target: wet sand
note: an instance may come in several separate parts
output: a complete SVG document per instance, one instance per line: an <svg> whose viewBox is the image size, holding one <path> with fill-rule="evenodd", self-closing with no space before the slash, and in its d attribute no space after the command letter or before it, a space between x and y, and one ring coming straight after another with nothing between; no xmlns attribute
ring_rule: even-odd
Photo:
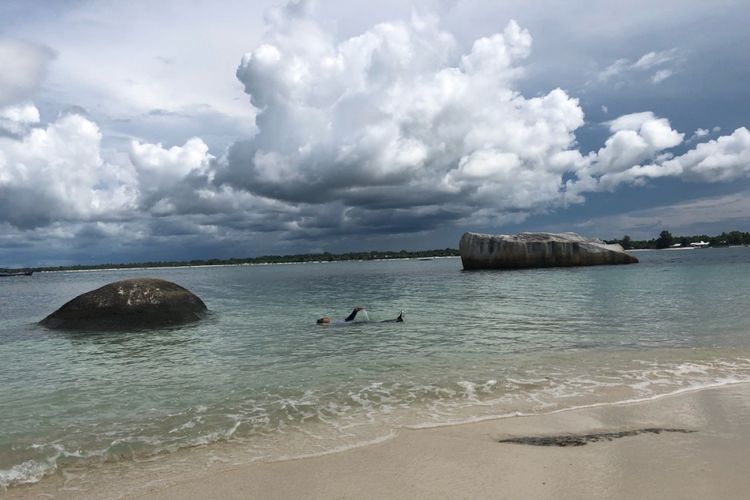
<svg viewBox="0 0 750 500"><path fill-rule="evenodd" d="M679 394L647 402L571 410L541 416L508 418L446 427L401 431L395 438L382 443L323 456L279 462L249 464L219 471L195 471L169 485L140 485L115 491L104 486L100 492L69 492L55 497L119 497L154 499L338 498L377 499L491 498L640 499L746 499L750 491L750 384L740 384ZM9 497L42 498L38 486L9 490ZM555 439L531 440L532 444L499 441L550 436Z"/></svg>

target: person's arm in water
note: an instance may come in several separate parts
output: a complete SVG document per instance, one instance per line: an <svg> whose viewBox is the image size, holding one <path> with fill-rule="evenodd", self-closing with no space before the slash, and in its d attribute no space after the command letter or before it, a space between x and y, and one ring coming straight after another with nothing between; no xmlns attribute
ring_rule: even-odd
<svg viewBox="0 0 750 500"><path fill-rule="evenodd" d="M353 309L353 310L350 315L345 318L344 321L346 322L350 322L354 320L358 312L364 309L363 307L358 306Z"/></svg>

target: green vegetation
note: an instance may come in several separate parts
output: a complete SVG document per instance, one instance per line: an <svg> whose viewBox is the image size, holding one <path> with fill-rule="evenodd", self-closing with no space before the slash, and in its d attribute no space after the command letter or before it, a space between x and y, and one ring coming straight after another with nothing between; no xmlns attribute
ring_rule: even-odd
<svg viewBox="0 0 750 500"><path fill-rule="evenodd" d="M447 248L443 249L418 251L386 251L352 252L341 254L324 253L285 255L269 255L251 258L210 259L204 260L143 262L139 263L110 263L91 265L84 265L41 267L33 267L13 270L0 268L0 272L19 271L64 271L110 269L172 267L225 265L260 264L352 261L442 257L459 256L458 249Z"/></svg>
<svg viewBox="0 0 750 500"><path fill-rule="evenodd" d="M687 236L673 236L668 230L663 230L657 239L634 241L626 234L622 239L608 240L607 243L620 243L625 250L634 249L659 249L668 248L679 243L681 247L689 247L691 243L704 242L708 243L710 247L716 247L742 245L750 245L750 232L733 231L729 232L723 232L716 236L701 235Z"/></svg>
<svg viewBox="0 0 750 500"><path fill-rule="evenodd" d="M671 233L664 229L656 240L656 248L662 249L671 247L674 243L674 239Z"/></svg>

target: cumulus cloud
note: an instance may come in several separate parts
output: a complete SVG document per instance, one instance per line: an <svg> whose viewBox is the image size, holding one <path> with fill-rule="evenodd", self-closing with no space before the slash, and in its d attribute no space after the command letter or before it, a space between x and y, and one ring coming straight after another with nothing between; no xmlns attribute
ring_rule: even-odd
<svg viewBox="0 0 750 500"><path fill-rule="evenodd" d="M0 136L0 225L10 228L4 234L17 236L21 232L31 239L43 228L48 228L47 238L68 242L79 236L89 242L94 238L143 242L158 235L163 239L190 234L199 239L200 235L235 234L241 232L283 231L299 217L299 211L285 203L257 197L247 192L234 190L227 186L217 187L211 184L213 158L202 139L192 138L180 146L166 146L133 140L127 154L114 154L105 160L101 132L96 124L80 114L67 112L45 126L38 123L38 111L34 106L4 110L3 118L15 124L33 122L34 126L24 130L20 136Z"/></svg>
<svg viewBox="0 0 750 500"><path fill-rule="evenodd" d="M600 148L583 155L574 136L585 121L579 100L559 88L528 98L518 89L533 42L531 34L512 20L502 29L465 44L442 28L437 17L416 13L409 20L380 23L354 36L337 38L313 19L308 2L294 2L267 14L268 32L264 42L243 56L236 73L258 115L247 128L256 134L233 143L226 152L210 152L206 139L187 133L178 140L162 143L134 140L122 151L105 151L98 124L74 109L49 123L42 123L36 106L18 101L0 109L0 221L6 235L23 233L37 239L45 227L49 237L76 241L110 240L138 242L142 245L218 242L231 247L255 235L273 233L273 241L333 241L344 236L387 235L426 232L452 225L501 225L584 200L587 194L667 176L702 182L724 182L750 175L750 134L745 127L706 143L708 131L700 128L689 140L694 147L686 152L685 134L673 128L669 120L648 111L623 115L605 123L609 136ZM634 62L624 60L609 69L613 79L620 71L662 71L678 57L675 51L649 52ZM1 239L2 245L19 238Z"/></svg>
<svg viewBox="0 0 750 500"><path fill-rule="evenodd" d="M28 103L22 105L8 106L0 109L0 135L8 135L17 137L25 134L31 126L39 123L40 117L38 109L32 104Z"/></svg>
<svg viewBox="0 0 750 500"><path fill-rule="evenodd" d="M45 127L34 128L21 138L0 137L0 219L22 228L31 228L48 224L56 220L76 220L110 216L112 212L126 206L132 195L120 179L122 172L102 160L100 153L101 134L96 124L77 114L68 114ZM39 113L28 109L20 117L36 120Z"/></svg>
<svg viewBox="0 0 750 500"><path fill-rule="evenodd" d="M642 164L638 163L640 157L647 156L647 152L652 157L664 148L668 148L681 142L683 135L671 130L667 122L653 127L651 143L659 145L649 148L648 142L639 135L623 145L614 140L621 131L616 132L610 139L594 160L591 167L583 170L577 181L568 183L570 193L601 190L612 190L622 184L642 184L648 180L663 177L678 177L687 181L714 182L726 182L750 176L750 131L744 127L738 128L730 136L724 136L697 145L692 149L681 155L675 157L668 153L656 156L653 161ZM603 175L592 177L586 175L596 171L602 159L607 159L615 144L620 148L618 158L630 158L627 162L615 162L619 168L604 170ZM634 119L628 116L627 123Z"/></svg>
<svg viewBox="0 0 750 500"><path fill-rule="evenodd" d="M560 88L528 100L513 85L523 74L522 62L530 53L532 36L512 20L501 32L479 38L463 51L454 37L440 28L438 18L414 14L409 22L380 23L359 35L338 41L307 16L307 11L295 2L293 11L278 10L273 13L272 29L266 42L244 56L236 73L260 113L257 119L258 135L233 146L217 172L217 182L261 196L296 203L324 204L339 201L343 209L360 208L375 221L404 209L425 214L425 223L439 207L449 207L451 213L467 216L488 207L510 211L537 211L559 201L563 173L583 160L575 148L574 130L583 124L583 113L577 101Z"/></svg>
<svg viewBox="0 0 750 500"><path fill-rule="evenodd" d="M136 170L141 206L158 214L176 213L180 197L192 197L193 191L189 177L198 179L198 185L205 185L207 180L203 180L208 174L208 168L213 156L208 153L208 146L199 138L190 138L183 146L174 146L168 149L159 144L154 144L131 141L129 157Z"/></svg>
<svg viewBox="0 0 750 500"><path fill-rule="evenodd" d="M608 123L612 135L606 140L604 147L599 150L592 165L591 172L598 174L623 170L653 156L660 151L677 146L683 141L685 135L672 129L668 120L664 118L658 118L651 111L624 115Z"/></svg>
<svg viewBox="0 0 750 500"><path fill-rule="evenodd" d="M47 65L55 56L54 51L47 47L19 40L0 38L0 84L0 107L16 103L30 96L33 91L37 88L45 73Z"/></svg>
<svg viewBox="0 0 750 500"><path fill-rule="evenodd" d="M664 162L661 167L674 170L689 180L695 180L707 182L726 182L750 175L750 132L745 126L735 130L731 135L722 137L699 144L695 148L684 154L675 158Z"/></svg>

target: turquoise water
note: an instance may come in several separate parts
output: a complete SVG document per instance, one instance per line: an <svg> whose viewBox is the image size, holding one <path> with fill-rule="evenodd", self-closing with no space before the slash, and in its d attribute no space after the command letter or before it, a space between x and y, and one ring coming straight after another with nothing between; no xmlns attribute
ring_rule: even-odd
<svg viewBox="0 0 750 500"><path fill-rule="evenodd" d="M541 413L572 407L651 398L694 388L750 381L750 248L639 252L640 265L498 272L462 272L460 259L53 273L3 279L0 284L0 487L39 481L48 475L83 478L104 470L166 457L185 449L220 450L234 463L323 453L386 438L401 428L429 426L511 415ZM34 323L74 296L118 279L152 275L179 283L202 297L212 312L206 321L190 326L152 331L89 334L51 332ZM314 323L322 315L344 318L355 305L365 305L370 322L324 327ZM395 317L403 308L405 323L377 323Z"/></svg>

